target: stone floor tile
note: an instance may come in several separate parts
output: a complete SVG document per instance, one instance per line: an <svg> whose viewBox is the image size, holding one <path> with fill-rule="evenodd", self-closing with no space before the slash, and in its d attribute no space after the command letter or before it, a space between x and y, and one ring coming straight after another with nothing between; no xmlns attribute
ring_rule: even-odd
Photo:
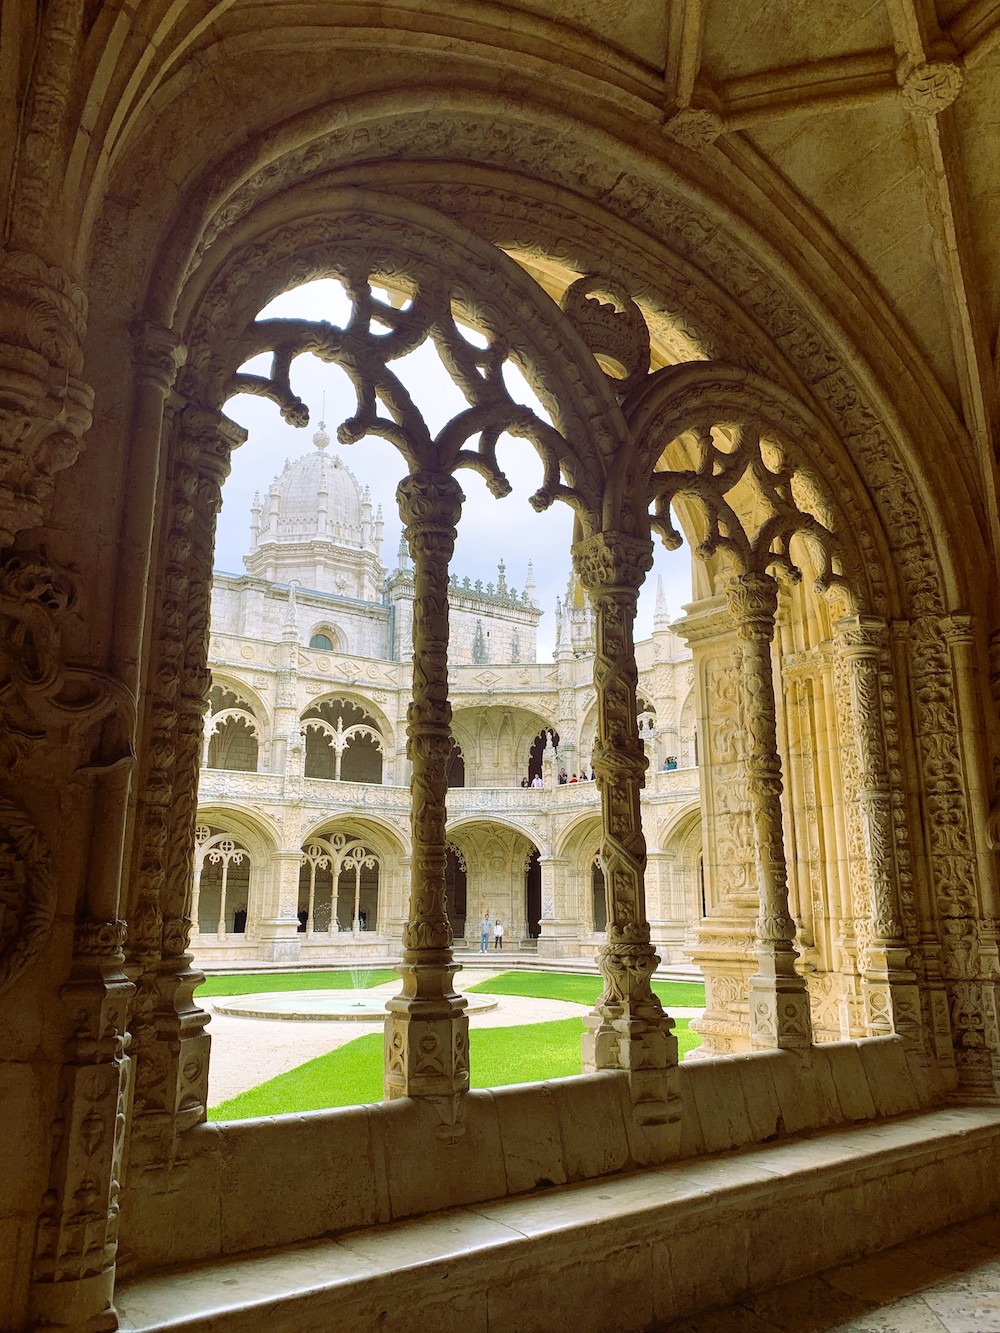
<svg viewBox="0 0 1000 1333"><path fill-rule="evenodd" d="M950 1333L1000 1333L1000 1292L956 1292L951 1286L940 1290L931 1290L924 1294L924 1301L935 1313Z"/></svg>
<svg viewBox="0 0 1000 1333"><path fill-rule="evenodd" d="M825 1333L829 1330L838 1328L849 1320L870 1313L877 1307L875 1302L858 1297L832 1287L821 1276L799 1280L789 1286L759 1294L745 1303L755 1316L777 1333Z"/></svg>
<svg viewBox="0 0 1000 1333"><path fill-rule="evenodd" d="M861 1297L878 1304L884 1304L912 1293L921 1293L930 1286L954 1276L953 1272L930 1261L926 1256L911 1254L904 1245L886 1252L839 1267L827 1273L825 1277L829 1285L850 1295Z"/></svg>
<svg viewBox="0 0 1000 1333"><path fill-rule="evenodd" d="M948 1328L924 1302L921 1298L917 1297L895 1303L832 1328L830 1333L949 1333Z"/></svg>

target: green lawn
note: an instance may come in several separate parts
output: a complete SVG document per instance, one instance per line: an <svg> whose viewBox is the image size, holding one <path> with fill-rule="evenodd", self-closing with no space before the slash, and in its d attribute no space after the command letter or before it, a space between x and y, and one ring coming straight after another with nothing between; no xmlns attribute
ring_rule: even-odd
<svg viewBox="0 0 1000 1333"><path fill-rule="evenodd" d="M383 1034L373 1033L357 1038L341 1048L295 1068L225 1102L209 1111L209 1120L224 1120L316 1110L382 1100ZM479 1088L568 1076L581 1073L582 1019L574 1018L517 1027L477 1029L470 1032L470 1062L473 1087ZM689 1030L688 1020L677 1020L675 1028L682 1057L700 1043L697 1035Z"/></svg>
<svg viewBox="0 0 1000 1333"><path fill-rule="evenodd" d="M507 972L489 980L465 986L463 990L493 994L525 996L534 998L560 1000L589 1005L594 1005L601 991L601 977L592 975L537 972ZM673 982L654 982L652 988L667 1009L671 1007L705 1008L705 989L703 983Z"/></svg>
<svg viewBox="0 0 1000 1333"><path fill-rule="evenodd" d="M339 970L262 974L243 974L209 976L196 992L197 997L226 996L263 993L329 989L350 989L375 986L399 978L395 970L379 969L359 969L352 971L344 969Z"/></svg>

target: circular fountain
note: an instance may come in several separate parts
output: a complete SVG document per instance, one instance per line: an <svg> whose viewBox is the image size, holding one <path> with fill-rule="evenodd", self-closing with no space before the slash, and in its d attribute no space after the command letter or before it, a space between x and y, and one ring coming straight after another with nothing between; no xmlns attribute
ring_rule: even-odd
<svg viewBox="0 0 1000 1333"><path fill-rule="evenodd" d="M259 1018L329 1021L379 1021L385 1016L387 1000L392 997L385 993L362 989L348 990L317 990L293 992L274 992L215 998L211 1002L215 1011L221 1014ZM498 1001L493 995L466 995L468 1013L486 1012L497 1007Z"/></svg>

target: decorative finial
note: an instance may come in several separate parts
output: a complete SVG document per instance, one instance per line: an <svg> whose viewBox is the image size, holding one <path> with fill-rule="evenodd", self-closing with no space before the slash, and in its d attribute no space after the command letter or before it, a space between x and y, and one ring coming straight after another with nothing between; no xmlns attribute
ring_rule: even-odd
<svg viewBox="0 0 1000 1333"><path fill-rule="evenodd" d="M320 420L318 424L318 428L313 437L313 443L319 449L325 449L330 443L331 438L326 429L326 424L324 420Z"/></svg>
<svg viewBox="0 0 1000 1333"><path fill-rule="evenodd" d="M669 615L665 595L662 575L658 575L657 580L656 596L653 627L655 631L669 629Z"/></svg>
<svg viewBox="0 0 1000 1333"><path fill-rule="evenodd" d="M535 606L536 588L532 563L529 559L527 569L527 574L524 592L524 599L526 603L531 606Z"/></svg>

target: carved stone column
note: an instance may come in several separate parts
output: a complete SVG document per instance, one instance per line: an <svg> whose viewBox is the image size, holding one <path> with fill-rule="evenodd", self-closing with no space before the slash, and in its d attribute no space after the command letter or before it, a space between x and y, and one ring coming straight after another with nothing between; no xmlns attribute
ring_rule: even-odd
<svg viewBox="0 0 1000 1333"><path fill-rule="evenodd" d="M32 1298L33 1326L103 1333L119 1326L112 1306L119 1215L118 1202L131 1085L129 1060L126 1055L126 1013L133 987L122 971L125 924L120 921L85 921L76 928L73 973L60 994L72 1028L60 1076L59 1111L50 1174L38 1228Z"/></svg>
<svg viewBox="0 0 1000 1333"><path fill-rule="evenodd" d="M804 1049L811 1044L811 1021L806 981L796 972L795 926L789 912L781 807L782 775L777 745L776 712L771 650L777 605L777 584L771 575L747 573L734 578L725 587L730 610L743 647L741 662L749 743L746 765L759 893L759 914L757 926L757 974L750 980L750 1036L755 1047Z"/></svg>
<svg viewBox="0 0 1000 1333"><path fill-rule="evenodd" d="M580 952L580 923L588 914L591 889L589 877L577 890L576 898L571 901L567 881L568 868L564 858L542 855L539 859L541 880L541 907L540 932L537 944L538 957L543 958L578 957Z"/></svg>
<svg viewBox="0 0 1000 1333"><path fill-rule="evenodd" d="M206 1113L209 1041L206 1016L192 997L203 976L191 967L189 906L192 886L198 774L209 679L207 655L215 523L232 448L245 439L245 432L217 412L188 406L175 424L155 636L145 781L141 797L137 886L129 916L131 961L138 988L133 1024L136 1065L136 1085L133 1162L155 1168L171 1161L176 1134L202 1120Z"/></svg>
<svg viewBox="0 0 1000 1333"><path fill-rule="evenodd" d="M855 616L836 622L834 645L849 690L851 717L839 722L852 730L861 781L858 798L871 896L869 933L861 962L866 1025L869 1036L897 1032L912 1050L923 1049L919 994L915 976L907 967L908 950L903 933L897 870L893 854L894 834L889 774L885 751L881 705L880 658L886 646L886 623L877 617Z"/></svg>
<svg viewBox="0 0 1000 1333"><path fill-rule="evenodd" d="M448 698L448 570L464 496L456 480L448 474L418 471L401 481L396 496L414 566L412 701L408 711L408 758L412 765L411 792L412 859L409 916L403 932L402 991L389 1002L385 1031L385 1094L387 1098L420 1097L433 1104L441 1120L439 1132L444 1139L461 1133L461 1098L469 1088L468 1029L465 999L454 991L454 976L459 968L452 956L452 933L446 910L446 820L447 766L452 752L451 707Z"/></svg>
<svg viewBox="0 0 1000 1333"><path fill-rule="evenodd" d="M86 302L82 291L67 274L30 253L0 247L0 547L7 547L18 532L39 524L57 472L70 466L78 457L81 437L90 426L93 391L81 378L83 366L81 343L85 329Z"/></svg>
<svg viewBox="0 0 1000 1333"><path fill-rule="evenodd" d="M594 675L598 715L598 737L592 760L601 800L603 833L600 854L606 885L608 912L607 937L597 960L605 988L590 1018L584 1041L584 1068L627 1070L635 1100L641 1118L651 1124L670 1118L664 1071L677 1064L677 1042L672 1032L673 1023L650 988L650 979L660 961L651 944L644 889L646 854L639 803L646 765L638 733L636 706L637 670L634 651L633 626L639 588L652 562L651 541L607 532L577 542L572 549L574 568L594 608L596 644Z"/></svg>

